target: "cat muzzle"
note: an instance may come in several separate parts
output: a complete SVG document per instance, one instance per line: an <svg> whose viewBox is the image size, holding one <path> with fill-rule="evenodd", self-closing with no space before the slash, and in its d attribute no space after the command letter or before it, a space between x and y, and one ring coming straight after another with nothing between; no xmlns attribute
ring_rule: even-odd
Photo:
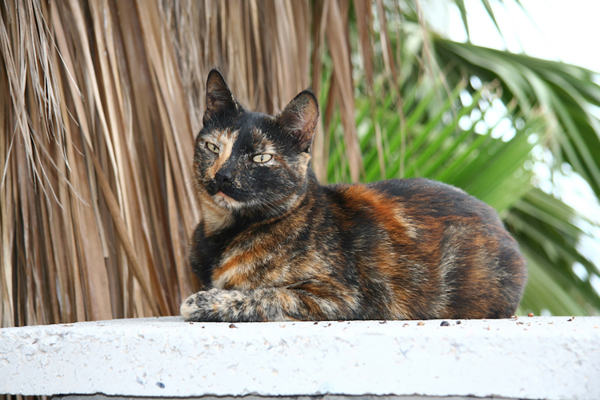
<svg viewBox="0 0 600 400"><path fill-rule="evenodd" d="M221 191L229 196L230 194L232 183L232 171L228 168L222 168L216 173L214 178L212 182L213 184L209 191L212 196Z"/></svg>
<svg viewBox="0 0 600 400"><path fill-rule="evenodd" d="M214 178L206 187L208 192L211 196L215 196L219 194L223 195L225 198L229 198L236 201L236 196L232 193L235 191L232 185L233 181L231 172L226 169L222 169L218 171Z"/></svg>

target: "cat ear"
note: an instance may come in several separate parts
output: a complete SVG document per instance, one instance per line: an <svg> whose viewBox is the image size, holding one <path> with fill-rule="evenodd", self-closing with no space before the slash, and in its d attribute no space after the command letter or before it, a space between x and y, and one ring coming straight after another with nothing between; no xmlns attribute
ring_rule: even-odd
<svg viewBox="0 0 600 400"><path fill-rule="evenodd" d="M241 107L234 97L223 77L217 69L210 70L207 80L206 87L206 110L204 116L205 120L221 113L229 111L238 111Z"/></svg>
<svg viewBox="0 0 600 400"><path fill-rule="evenodd" d="M284 130L294 136L298 141L302 151L309 151L311 146L319 116L319 108L317 100L314 94L309 90L304 90L293 99L276 118L277 121Z"/></svg>

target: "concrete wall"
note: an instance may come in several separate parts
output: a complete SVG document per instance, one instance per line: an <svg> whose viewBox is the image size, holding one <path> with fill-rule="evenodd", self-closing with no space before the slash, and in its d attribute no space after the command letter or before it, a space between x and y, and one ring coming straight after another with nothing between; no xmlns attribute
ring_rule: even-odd
<svg viewBox="0 0 600 400"><path fill-rule="evenodd" d="M0 393L32 395L52 395L61 394L166 397L241 396L313 396L328 395L332 400L349 396L462 396L520 398L600 399L600 317L523 317L506 320L438 321L373 321L228 324L224 323L185 323L179 317L117 320L73 324L0 329Z"/></svg>

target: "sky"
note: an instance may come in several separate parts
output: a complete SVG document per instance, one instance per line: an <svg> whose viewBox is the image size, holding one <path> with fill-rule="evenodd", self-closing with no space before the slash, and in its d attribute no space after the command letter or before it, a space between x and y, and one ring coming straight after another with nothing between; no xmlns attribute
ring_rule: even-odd
<svg viewBox="0 0 600 400"><path fill-rule="evenodd" d="M498 0L490 0L503 36L500 35L485 9L481 0L465 0L472 43L476 45L511 51L515 53L525 53L531 56L564 62L585 67L600 74L600 0L521 0L525 13L515 0L504 0L502 5ZM595 220L597 226L583 226L590 236L584 239L580 246L580 250L600 269L600 206L591 189L581 177L567 170L563 176L555 176L551 184L551 171L540 162L537 173L558 197L579 211ZM455 41L467 42L467 35L463 25L459 9L455 5L445 0L422 0L423 7L432 24L446 36ZM593 285L600 291L600 280Z"/></svg>
<svg viewBox="0 0 600 400"><path fill-rule="evenodd" d="M491 3L504 36L504 40L497 32L492 21L487 15L481 0L464 0L469 13L468 20L473 44L502 49L518 53L523 51L532 56L576 64L600 73L600 55L598 41L600 37L600 25L597 20L600 15L600 0L520 0L529 15L524 13L515 0L504 0L504 6L492 0ZM466 36L458 9L452 6L448 11L451 15L447 20L447 32L453 40L466 41ZM432 4L440 0L432 0Z"/></svg>

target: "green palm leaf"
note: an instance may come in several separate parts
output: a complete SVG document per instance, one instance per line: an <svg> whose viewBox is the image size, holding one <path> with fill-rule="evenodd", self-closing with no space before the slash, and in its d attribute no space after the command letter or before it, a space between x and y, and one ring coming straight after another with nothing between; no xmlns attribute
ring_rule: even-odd
<svg viewBox="0 0 600 400"><path fill-rule="evenodd" d="M554 150L557 157L572 165L574 169L586 179L596 194L600 197L600 157L593 157L594 150L600 149L600 122L591 110L600 106L600 87L595 82L593 73L582 68L557 62L539 59L466 44L455 43L437 37L435 41L439 63L444 65L450 62L460 64L459 70L477 75L484 81L500 80L503 88L505 102L516 99L517 109L529 113L535 105L544 111L548 126L555 125L548 147Z"/></svg>
<svg viewBox="0 0 600 400"><path fill-rule="evenodd" d="M398 85L382 75L375 77L375 93L385 93L378 101L364 92L356 98L357 120L365 169L363 180L370 181L400 177L428 177L458 186L496 208L518 241L529 263L530 281L519 311L541 313L544 309L555 315L599 313L600 295L591 283L591 278L600 274L598 268L579 251L581 239L587 235L577 221L594 224L561 201L535 187L536 178L530 166L539 161L533 154L550 151L554 156L551 170L567 163L589 183L596 194L600 198L600 156L600 122L591 110L600 106L600 89L592 72L573 66L447 40L433 33L419 20L416 5L407 0L399 35L389 35L402 60ZM344 157L344 140L338 117L329 126L329 181L349 180L349 169ZM467 29L467 11L463 1L455 1ZM485 114L491 109L504 111L494 122ZM482 3L494 22L494 11L489 2ZM587 277L574 273L574 265L585 270ZM484 85L471 85L472 77L477 77Z"/></svg>

